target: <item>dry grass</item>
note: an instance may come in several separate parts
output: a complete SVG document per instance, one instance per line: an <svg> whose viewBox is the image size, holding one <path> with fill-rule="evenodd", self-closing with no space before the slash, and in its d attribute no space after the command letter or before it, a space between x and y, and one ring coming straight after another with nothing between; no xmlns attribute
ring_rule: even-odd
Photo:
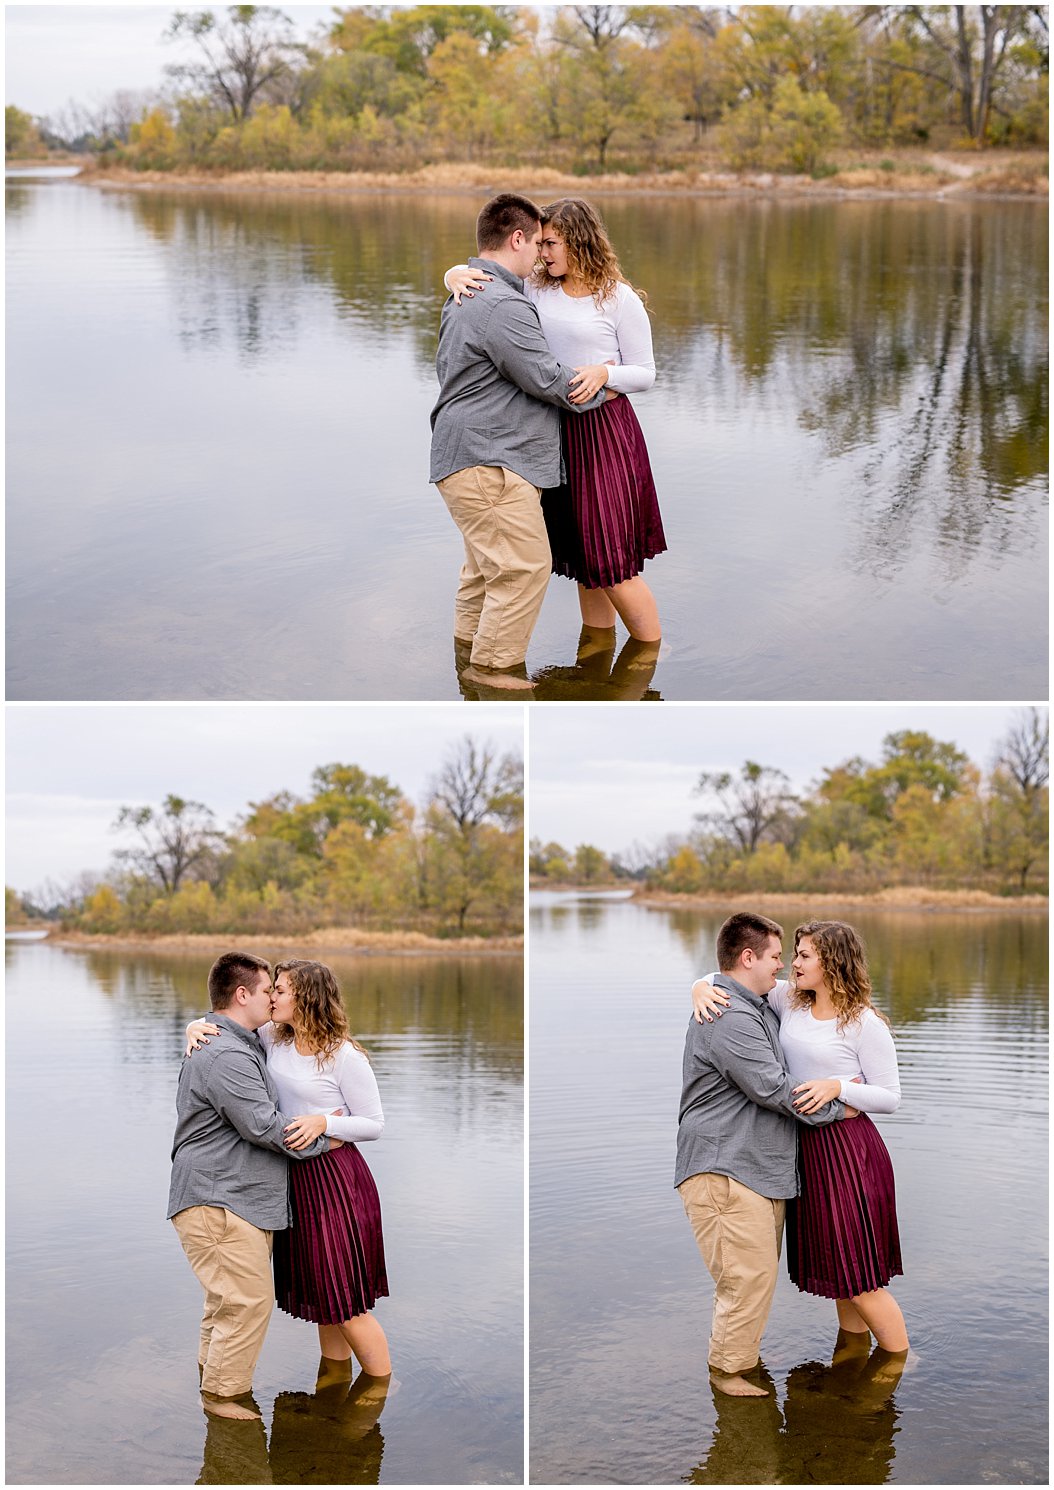
<svg viewBox="0 0 1054 1490"><path fill-rule="evenodd" d="M1047 911L1049 904L1048 896L1035 894L1011 898L994 895L982 890L943 890L920 886L893 886L872 893L860 892L831 893L787 892L747 892L737 895L684 895L642 890L635 898L643 905L691 907L735 910L747 906L760 911L807 907L812 912L850 907L933 912L960 912L997 911L1015 913L1022 911Z"/></svg>
<svg viewBox="0 0 1054 1490"><path fill-rule="evenodd" d="M58 945L75 949L94 949L120 951L152 951L209 955L236 947L269 956L302 954L307 951L332 954L393 955L434 955L501 954L522 953L523 936L442 939L415 932L368 932L353 928L329 927L298 935L223 934L105 935L71 931L54 933L49 939Z"/></svg>
<svg viewBox="0 0 1054 1490"><path fill-rule="evenodd" d="M86 167L81 178L95 185L137 189L164 187L170 189L324 195L348 195L408 191L438 195L512 190L545 198L563 194L667 194L683 196L733 195L794 197L851 194L861 196L933 196L983 194L1038 196L1047 192L1047 157L989 153L983 156L962 152L930 157L906 156L881 157L869 151L862 160L859 153L830 176L787 175L765 172L732 172L720 169L715 161L701 167L633 174L615 172L592 176L574 175L543 166L506 167L462 162L439 163L404 172L324 171L135 171L118 167ZM893 169L883 169L879 159L890 159Z"/></svg>

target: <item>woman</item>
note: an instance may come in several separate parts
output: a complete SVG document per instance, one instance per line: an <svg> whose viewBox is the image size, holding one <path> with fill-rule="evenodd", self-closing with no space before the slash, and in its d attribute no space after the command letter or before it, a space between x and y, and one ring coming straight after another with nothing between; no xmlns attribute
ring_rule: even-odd
<svg viewBox="0 0 1054 1490"><path fill-rule="evenodd" d="M566 485L543 493L542 501L555 572L577 581L583 625L591 629L613 629L619 616L635 640L657 644L662 638L655 598L641 575L645 561L667 549L645 440L628 398L618 397L595 410L561 417ZM537 309L546 340L558 360L575 368L573 403L587 403L605 385L620 394L646 391L656 380L651 331L643 297L625 279L598 212L582 199L564 198L543 209L541 261L524 290ZM444 278L456 300L484 289L490 277L457 265Z"/></svg>
<svg viewBox="0 0 1054 1490"><path fill-rule="evenodd" d="M271 1022L258 1030L283 1112L301 1112L285 1129L290 1149L303 1149L323 1132L336 1141L332 1149L309 1162L290 1165L291 1229L274 1233L275 1298L281 1310L318 1325L323 1377L337 1377L352 1352L368 1376L389 1376L392 1367L384 1330L370 1312L377 1298L388 1294L379 1199L371 1173L355 1144L380 1137L384 1122L376 1081L366 1053L350 1036L338 985L331 970L321 963L295 959L275 966ZM188 1053L209 1036L220 1035L219 1026L198 1019L187 1026Z"/></svg>
<svg viewBox="0 0 1054 1490"><path fill-rule="evenodd" d="M812 921L797 927L794 939L794 984L779 980L767 1000L780 1019L780 1041L789 1074L802 1083L794 1088L796 1108L809 1114L838 1096L858 1110L860 1116L815 1127L799 1124L800 1194L787 1210L787 1251L790 1276L800 1291L836 1299L839 1327L848 1334L873 1333L883 1350L900 1353L909 1347L902 1311L885 1285L902 1270L892 1167L887 1149L867 1113L896 1111L901 1099L895 1047L887 1022L873 1005L863 945L853 927L838 921ZM731 1000L704 979L692 986L696 1018L709 1019ZM818 1071L838 1074L818 1078Z"/></svg>

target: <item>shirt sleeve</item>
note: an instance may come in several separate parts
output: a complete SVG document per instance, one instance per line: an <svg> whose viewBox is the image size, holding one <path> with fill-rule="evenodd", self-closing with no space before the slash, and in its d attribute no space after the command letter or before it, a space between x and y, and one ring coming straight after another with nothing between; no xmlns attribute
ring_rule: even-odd
<svg viewBox="0 0 1054 1490"><path fill-rule="evenodd" d="M502 376L533 397L573 412L585 412L601 406L607 399L602 388L593 400L580 404L571 404L569 383L575 369L566 367L554 358L547 344L538 319L537 311L522 297L510 296L497 304L488 324L484 342L486 353Z"/></svg>
<svg viewBox="0 0 1054 1490"><path fill-rule="evenodd" d="M370 1141L380 1138L384 1127L384 1117L375 1075L367 1057L350 1044L345 1044L336 1057L334 1072L347 1115L336 1117L328 1115L325 1132L331 1137L350 1142Z"/></svg>
<svg viewBox="0 0 1054 1490"><path fill-rule="evenodd" d="M710 1060L721 1075L740 1089L750 1100L763 1107L783 1114L808 1125L824 1125L844 1115L844 1103L836 1098L809 1115L798 1112L793 1105L792 1091L795 1084L774 1053L770 1042L758 1019L748 1012L729 1008L722 1019L714 1024L710 1048Z"/></svg>
<svg viewBox="0 0 1054 1490"><path fill-rule="evenodd" d="M328 1139L324 1134L303 1149L293 1150L286 1146L284 1130L290 1119L279 1111L269 1094L259 1066L249 1052L229 1050L215 1061L209 1073L206 1088L207 1097L221 1117L249 1142L282 1154L293 1160L304 1160L329 1150Z"/></svg>
<svg viewBox="0 0 1054 1490"><path fill-rule="evenodd" d="M875 1013L864 1017L857 1038L854 1043L863 1082L841 1079L841 1096L845 1102L861 1111L869 1113L888 1114L897 1110L901 1102L901 1093L898 1065L894 1041L888 1026Z"/></svg>
<svg viewBox="0 0 1054 1490"><path fill-rule="evenodd" d="M619 284L617 298L616 329L621 365L609 369L608 386L621 393L643 392L651 388L656 378L651 327L647 311L639 297L628 285Z"/></svg>

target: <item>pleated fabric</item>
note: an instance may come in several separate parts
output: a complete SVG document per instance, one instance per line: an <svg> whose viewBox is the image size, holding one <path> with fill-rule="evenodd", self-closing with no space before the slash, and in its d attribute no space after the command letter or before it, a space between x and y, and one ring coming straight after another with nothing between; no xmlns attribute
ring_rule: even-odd
<svg viewBox="0 0 1054 1490"><path fill-rule="evenodd" d="M337 1324L370 1310L378 1297L388 1296L379 1196L369 1167L355 1146L347 1143L342 1148L290 1165L293 1226L274 1235L274 1264L276 1303L285 1313L319 1324Z"/></svg>
<svg viewBox="0 0 1054 1490"><path fill-rule="evenodd" d="M561 414L566 484L543 492L542 504L553 560L553 572L575 580L588 588L609 587L641 573L645 561L665 551L667 547L646 442L630 400L622 395L585 414Z"/></svg>
<svg viewBox="0 0 1054 1490"><path fill-rule="evenodd" d="M819 1127L799 1126L801 1195L788 1203L786 1226L788 1270L799 1291L829 1298L847 1298L885 1286L893 1276L903 1273L895 1200L894 1176L890 1156L876 1127L865 1113Z"/></svg>

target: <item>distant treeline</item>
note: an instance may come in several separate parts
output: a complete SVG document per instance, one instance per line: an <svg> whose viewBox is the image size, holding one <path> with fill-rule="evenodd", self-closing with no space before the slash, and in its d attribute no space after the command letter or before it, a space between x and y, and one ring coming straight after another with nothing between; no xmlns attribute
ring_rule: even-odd
<svg viewBox="0 0 1054 1490"><path fill-rule="evenodd" d="M442 936L517 934L522 930L523 860L523 762L466 737L436 770L425 806L418 810L387 777L368 774L356 765L329 764L314 771L308 797L283 791L250 806L233 831L221 832L207 805L170 794L160 806L124 806L114 825L126 841L105 877L87 876L71 886L49 885L30 897L8 891L8 923L42 918L91 933L299 933L326 926L419 931Z"/></svg>
<svg viewBox="0 0 1054 1490"><path fill-rule="evenodd" d="M705 803L693 831L652 847L639 845L609 858L588 843L570 852L557 843L530 842L530 876L556 883L598 884L621 880L675 893L806 892L868 892L899 884L946 889L982 889L1008 895L1047 890L1049 727L1046 716L1033 709L1022 715L999 746L997 763L984 774L953 743L938 741L925 732L905 730L887 735L878 762L857 757L823 771L819 783L804 796L792 793L787 775L777 768L748 761L736 772L701 774L695 792Z"/></svg>
<svg viewBox="0 0 1054 1490"><path fill-rule="evenodd" d="M71 103L57 119L35 120L16 108L7 110L8 152L28 153L34 142L97 153L138 169L401 170L447 160L556 167L571 172L678 168L716 157L730 167L824 173L834 147L1044 145L1047 138L1048 29L1045 6L492 6L470 5L358 6L336 11L328 32L312 45L297 41L288 18L272 7L235 6L223 14L176 11L165 37L173 51L169 87L160 97L125 91L93 109Z"/></svg>

